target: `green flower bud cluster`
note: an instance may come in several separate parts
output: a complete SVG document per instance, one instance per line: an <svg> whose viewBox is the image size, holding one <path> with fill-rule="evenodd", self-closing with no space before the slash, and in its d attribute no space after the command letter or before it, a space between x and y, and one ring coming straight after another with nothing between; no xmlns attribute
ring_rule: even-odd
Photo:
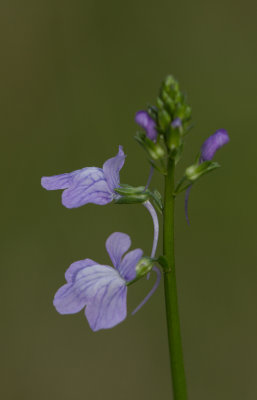
<svg viewBox="0 0 257 400"><path fill-rule="evenodd" d="M179 118L182 123L188 121L191 117L191 109L186 102L185 95L181 91L178 82L174 77L170 75L164 81L161 87L159 96L157 100L157 105L159 110L158 115L161 121L165 121L164 128L169 126L168 120L171 124L175 119ZM160 126L161 129L162 122Z"/></svg>
<svg viewBox="0 0 257 400"><path fill-rule="evenodd" d="M179 160L183 149L183 137L188 130L188 126L191 116L191 109L186 102L185 95L181 92L177 80L172 76L168 76L164 81L161 86L158 98L157 99L156 106L149 106L147 110L148 117L144 117L151 119L155 127L156 134L153 141L153 124L150 122L144 126L146 130L147 134L143 133L138 133L136 139L146 151L154 167L163 173L165 173L164 162L167 156L176 160L176 162ZM142 124L139 118L137 122Z"/></svg>
<svg viewBox="0 0 257 400"><path fill-rule="evenodd" d="M191 108L187 105L185 97L179 87L177 80L172 76L168 76L164 81L161 87L158 99L157 100L157 114L156 123L159 134L163 136L170 157L176 159L178 162L183 149L183 137L187 131L189 121L191 117Z"/></svg>

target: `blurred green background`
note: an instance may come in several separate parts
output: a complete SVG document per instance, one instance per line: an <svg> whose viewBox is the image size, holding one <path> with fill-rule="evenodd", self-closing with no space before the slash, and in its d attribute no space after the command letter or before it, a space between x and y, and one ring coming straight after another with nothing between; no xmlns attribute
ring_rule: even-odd
<svg viewBox="0 0 257 400"><path fill-rule="evenodd" d="M106 159L116 154L118 145L122 144L128 156L121 175L122 183L145 184L149 168L143 151L133 140L136 129L133 114L155 100L161 80L170 72L177 77L192 106L195 126L188 138L183 160L177 177L194 158L203 140L218 128L227 128L232 141L214 159L222 164L222 168L200 181L192 190L189 207L191 226L186 225L183 207L183 195L178 199L176 213L176 243L177 273L186 370L190 400L251 400L257 398L256 231L257 216L256 205L256 130L257 10L255 1L176 1L161 0L157 2L142 1L52 0L2 0L0 7L1 77L1 220L1 330L0 397L5 400L160 399L171 399L163 290L162 286L141 311L112 330L92 333L83 314L61 317L52 306L53 294L64 282L64 272L73 261L89 257L103 263L109 262L104 246L107 236L116 230L131 234L134 247L141 247L149 254L152 238L152 222L145 209L141 205L103 207L92 205L69 211L60 204L60 192L48 192L40 187L40 176L67 172L87 166L101 166ZM129 312L138 304L154 282L153 276L150 282L141 282L129 289ZM154 186L162 189L162 178L155 173Z"/></svg>

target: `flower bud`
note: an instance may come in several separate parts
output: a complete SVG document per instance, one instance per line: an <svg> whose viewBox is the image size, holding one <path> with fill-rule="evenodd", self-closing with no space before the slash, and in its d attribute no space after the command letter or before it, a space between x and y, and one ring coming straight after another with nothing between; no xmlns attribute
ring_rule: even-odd
<svg viewBox="0 0 257 400"><path fill-rule="evenodd" d="M165 79L163 83L163 90L168 91L168 92L172 89L177 92L179 91L179 86L178 82L172 75L168 75Z"/></svg>
<svg viewBox="0 0 257 400"><path fill-rule="evenodd" d="M163 100L159 97L157 99L157 105L159 109L163 109L164 108L164 104Z"/></svg>
<svg viewBox="0 0 257 400"><path fill-rule="evenodd" d="M151 159L157 161L161 159L165 156L165 152L161 145L157 143L156 144L150 145L146 147L146 149Z"/></svg>
<svg viewBox="0 0 257 400"><path fill-rule="evenodd" d="M162 96L163 101L161 100L163 104L166 107L170 114L173 114L175 109L175 103L173 98L172 100L172 98L167 92L163 91Z"/></svg>
<svg viewBox="0 0 257 400"><path fill-rule="evenodd" d="M227 131L224 129L220 129L208 138L206 139L202 146L201 151L201 157L202 161L206 161L212 159L217 150L224 146L224 145L230 141Z"/></svg>
<svg viewBox="0 0 257 400"><path fill-rule="evenodd" d="M191 109L188 105L184 103L179 103L181 104L178 104L176 112L176 117L177 117L184 121L190 119L191 115Z"/></svg>
<svg viewBox="0 0 257 400"><path fill-rule="evenodd" d="M158 112L158 123L160 128L164 131L170 126L171 122L171 118L167 111L164 109L163 109Z"/></svg>
<svg viewBox="0 0 257 400"><path fill-rule="evenodd" d="M179 129L177 128L175 129L171 129L168 135L167 140L168 147L172 153L176 153L176 150L180 147L181 143L181 139Z"/></svg>

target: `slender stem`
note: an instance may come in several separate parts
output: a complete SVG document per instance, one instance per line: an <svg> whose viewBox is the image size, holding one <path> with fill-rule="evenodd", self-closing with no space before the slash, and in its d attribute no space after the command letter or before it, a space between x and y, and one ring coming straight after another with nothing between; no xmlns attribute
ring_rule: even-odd
<svg viewBox="0 0 257 400"><path fill-rule="evenodd" d="M175 164L173 160L169 159L168 163L167 174L165 178L164 218L164 228L163 232L164 236L164 255L166 258L168 263L168 267L164 272L164 288L165 292L166 314L168 334L169 349L173 388L174 400L186 400L187 396L186 381L184 367L180 327L176 282L174 249L174 199L174 176Z"/></svg>

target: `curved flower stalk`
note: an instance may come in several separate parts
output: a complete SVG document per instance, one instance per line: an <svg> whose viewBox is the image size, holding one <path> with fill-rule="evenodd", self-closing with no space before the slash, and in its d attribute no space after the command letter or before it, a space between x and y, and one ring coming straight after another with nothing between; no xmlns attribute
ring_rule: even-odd
<svg viewBox="0 0 257 400"><path fill-rule="evenodd" d="M220 129L206 139L201 148L201 152L198 164L199 165L207 161L211 161L213 158L217 150L218 150L230 141L227 131L224 129ZM187 189L185 195L185 211L186 219L189 226L188 205L189 197L192 186L192 183Z"/></svg>
<svg viewBox="0 0 257 400"><path fill-rule="evenodd" d="M125 161L125 155L122 146L119 146L118 154L114 157L109 159L103 164L103 168L89 167L74 171L70 173L66 173L49 177L42 177L41 184L46 190L56 190L65 189L62 194L62 204L68 208L76 208L88 203L92 203L100 205L105 205L111 202L120 196L115 192L115 188L118 188L120 183L119 172L123 166Z"/></svg>
<svg viewBox="0 0 257 400"><path fill-rule="evenodd" d="M158 243L159 231L159 223L157 214L153 206L150 201L147 201L143 203L143 204L150 214L153 221L154 232L153 245L152 244L151 258L154 258L155 256L156 251Z"/></svg>
<svg viewBox="0 0 257 400"><path fill-rule="evenodd" d="M66 271L65 276L67 283L58 290L54 298L54 305L57 311L61 314L73 314L78 312L85 308L85 314L91 328L94 331L111 328L124 320L127 315L127 285L138 277L136 267L144 252L140 249L136 249L129 252L125 255L131 245L131 239L127 234L116 232L109 236L106 242L106 249L115 268L106 265L102 265L90 259L81 260L74 263Z"/></svg>
<svg viewBox="0 0 257 400"><path fill-rule="evenodd" d="M158 217L154 208L150 202L151 201L147 201L143 204L149 212L151 216L153 221L154 231L153 246L152 244L151 258L153 259L155 256L158 243L159 231L159 224ZM132 315L133 315L142 308L154 293L158 287L160 283L161 279L161 273L158 267L154 266L153 266L152 270L156 273L156 280L153 287L147 295L143 300L136 308L132 313ZM150 271L147 275L147 279L149 279L150 275Z"/></svg>

